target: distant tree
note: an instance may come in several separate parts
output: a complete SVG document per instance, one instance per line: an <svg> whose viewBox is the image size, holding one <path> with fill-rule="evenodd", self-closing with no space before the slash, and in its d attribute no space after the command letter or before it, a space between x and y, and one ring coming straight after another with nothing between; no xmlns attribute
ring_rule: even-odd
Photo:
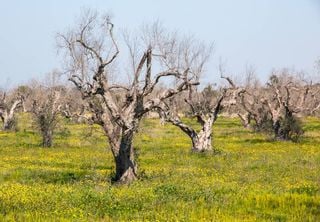
<svg viewBox="0 0 320 222"><path fill-rule="evenodd" d="M65 95L64 94L64 98L66 101L61 109L61 112L62 116L63 116L69 120L74 123L88 123L88 122L92 123L92 120L90 119L91 115L88 115L89 111L89 104L81 98L81 94L78 89L74 88L68 88Z"/></svg>
<svg viewBox="0 0 320 222"><path fill-rule="evenodd" d="M303 133L301 124L298 118L298 114L303 113L310 109L307 101L310 101L310 84L307 84L288 72L288 70L284 69L279 71L274 71L270 77L266 86L258 88L248 87L244 91L239 94L239 103L242 109L244 109L252 118L255 122L254 126L256 130L271 132L276 140L297 140Z"/></svg>
<svg viewBox="0 0 320 222"><path fill-rule="evenodd" d="M260 118L260 114L263 110L263 107L257 107L261 104L256 100L259 98L259 94L261 90L261 85L256 75L255 70L252 66L247 66L242 86L241 86L243 90L239 91L240 95L235 95L236 102L232 104L232 108L237 115L239 117L244 128L252 129L253 125L256 130L259 128L261 122ZM246 97L247 101L244 103L245 98L243 92L246 92L250 98Z"/></svg>
<svg viewBox="0 0 320 222"><path fill-rule="evenodd" d="M247 88L238 95L237 106L236 104L237 114L241 121L243 126L248 129L252 129L256 131L264 131L265 127L269 128L268 124L270 123L271 117L267 107L262 97L265 92L262 88Z"/></svg>
<svg viewBox="0 0 320 222"><path fill-rule="evenodd" d="M225 96L225 92L221 92L221 95L211 99L216 101L214 102L210 101L209 103L206 103L206 99L204 92L203 92L198 95L198 99L196 103L195 100L189 97L184 100L190 107L189 116L196 118L198 123L201 125L201 130L197 132L192 126L187 124L179 115L172 110L170 105L165 101L159 106L158 111L164 116L165 120L180 128L183 132L189 136L192 142L192 150L196 152L203 152L212 150L212 143L211 145L212 137L212 127L217 118L218 114L222 108L221 102Z"/></svg>
<svg viewBox="0 0 320 222"><path fill-rule="evenodd" d="M247 67L246 72L244 78L244 83L242 86L243 90L239 91L239 95L236 95L235 111L240 119L243 126L248 129L252 129L256 131L264 131L264 128L270 123L271 119L268 109L263 101L262 97L267 93L265 87L261 85L256 76L255 70L251 67Z"/></svg>
<svg viewBox="0 0 320 222"><path fill-rule="evenodd" d="M189 86L189 94L184 98L184 102L189 106L188 116L192 118L196 118L198 124L200 124L201 128L199 131L195 130L192 126L187 124L179 115L170 104L167 100L163 100L158 107L158 111L161 115L165 117L165 120L180 128L183 132L189 136L192 142L192 150L196 152L203 152L212 151L212 129L214 124L218 117L218 115L221 111L223 107L223 102L228 103L233 99L233 93L238 94L234 91L240 90L235 88L235 86L231 79L222 75L220 76L226 79L231 86L229 90L225 87L219 90L215 90L211 84L207 85L200 93L195 86ZM199 70L198 77L201 70ZM228 101L225 99L228 98Z"/></svg>
<svg viewBox="0 0 320 222"><path fill-rule="evenodd" d="M33 117L36 127L39 131L41 135L42 139L42 147L51 147L53 144L53 137L58 125L60 117L66 104L71 103L67 99L67 88L59 83L59 72L54 71L47 74L44 81L41 82L35 81L30 86L32 89L29 98L31 105L31 109L30 111Z"/></svg>
<svg viewBox="0 0 320 222"><path fill-rule="evenodd" d="M21 102L22 110L23 112L27 112L31 110L31 108L28 103L29 97L31 95L32 89L27 85L20 85L14 90L14 94L21 99L22 103Z"/></svg>
<svg viewBox="0 0 320 222"><path fill-rule="evenodd" d="M22 103L23 100L21 95L16 95L12 94L12 93L8 96L6 92L2 92L1 94L0 92L0 118L3 124L3 130L7 130L6 131L15 129L16 125L16 118L15 114L19 107L21 107Z"/></svg>
<svg viewBox="0 0 320 222"><path fill-rule="evenodd" d="M60 116L63 101L62 97L63 91L61 88L48 88L41 86L37 87L39 88L34 89L32 94L33 102L31 113L33 114L35 124L37 128L40 132L42 137L42 147L51 147L53 143L53 136L58 124L59 120L59 114Z"/></svg>
<svg viewBox="0 0 320 222"><path fill-rule="evenodd" d="M308 115L315 116L319 116L320 104L320 84L318 83L310 86L310 97L306 99L306 103L307 105L305 110L305 114Z"/></svg>

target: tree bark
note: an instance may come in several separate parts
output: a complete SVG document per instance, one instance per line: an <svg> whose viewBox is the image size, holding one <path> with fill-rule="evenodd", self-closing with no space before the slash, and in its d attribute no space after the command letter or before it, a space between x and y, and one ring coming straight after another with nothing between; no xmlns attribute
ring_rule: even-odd
<svg viewBox="0 0 320 222"><path fill-rule="evenodd" d="M137 179L137 165L135 161L135 156L133 144L133 140L134 132L130 131L131 132L119 132L123 135L119 135L118 139L119 140L115 143L110 144L112 149L115 160L116 170L116 174L114 180L114 181L122 183L130 183L135 180Z"/></svg>
<svg viewBox="0 0 320 222"><path fill-rule="evenodd" d="M47 131L43 131L42 134L42 143L43 147L51 147L52 145L52 136L53 134L51 130L45 130Z"/></svg>
<svg viewBox="0 0 320 222"><path fill-rule="evenodd" d="M14 115L16 110L20 105L21 104L21 100L15 100L10 109L5 110L1 110L0 108L0 116L3 122L3 130L7 131L12 130L15 126L15 115Z"/></svg>
<svg viewBox="0 0 320 222"><path fill-rule="evenodd" d="M274 139L277 140L287 140L288 138L287 139L283 131L280 120L275 120L277 121L274 121L273 125L274 135Z"/></svg>
<svg viewBox="0 0 320 222"><path fill-rule="evenodd" d="M200 132L197 133L193 136L190 135L192 142L192 150L196 152L204 152L211 151L212 149L211 138L212 140L212 130L213 120L212 118L208 118L204 123Z"/></svg>
<svg viewBox="0 0 320 222"><path fill-rule="evenodd" d="M212 146L211 141L212 137L211 128L210 131L205 131L201 130L196 136L192 137L191 136L192 142L192 146L193 144L192 150L196 152L205 152L210 151L212 150Z"/></svg>
<svg viewBox="0 0 320 222"><path fill-rule="evenodd" d="M249 113L241 114L243 113L238 113L238 117L239 117L244 128L249 129L251 129L251 114Z"/></svg>

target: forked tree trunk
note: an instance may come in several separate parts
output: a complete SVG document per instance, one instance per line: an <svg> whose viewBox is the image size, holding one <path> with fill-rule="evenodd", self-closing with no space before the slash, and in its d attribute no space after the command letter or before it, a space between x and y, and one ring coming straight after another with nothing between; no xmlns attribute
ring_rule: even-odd
<svg viewBox="0 0 320 222"><path fill-rule="evenodd" d="M180 128L183 132L189 136L192 142L192 151L199 152L204 152L211 151L212 149L212 129L213 125L216 120L216 115L211 115L207 118L203 117L198 117L198 122L202 125L202 129L198 132L191 127L185 124L177 117L169 117L171 116L167 115L165 120Z"/></svg>
<svg viewBox="0 0 320 222"><path fill-rule="evenodd" d="M21 100L16 100L14 102L9 110L4 110L0 109L0 116L3 122L3 129L6 130L6 131L11 130L15 127L15 114L16 110L21 104Z"/></svg>
<svg viewBox="0 0 320 222"><path fill-rule="evenodd" d="M212 137L211 128L210 131L205 131L201 130L198 134L192 137L191 138L193 147L192 148L193 151L198 152L205 152L210 151L212 150L212 146L211 141Z"/></svg>
<svg viewBox="0 0 320 222"><path fill-rule="evenodd" d="M212 137L212 127L214 120L211 118L209 118L202 123L202 128L199 133L197 133L193 136L190 135L192 142L192 150L196 152L204 152L211 151L212 149L211 141Z"/></svg>
<svg viewBox="0 0 320 222"><path fill-rule="evenodd" d="M118 142L111 144L115 160L116 170L116 174L114 179L116 182L125 183L129 183L137 179L137 165L135 161L135 156L133 144L133 140L134 132L130 132L126 133L121 133L124 135L119 136Z"/></svg>

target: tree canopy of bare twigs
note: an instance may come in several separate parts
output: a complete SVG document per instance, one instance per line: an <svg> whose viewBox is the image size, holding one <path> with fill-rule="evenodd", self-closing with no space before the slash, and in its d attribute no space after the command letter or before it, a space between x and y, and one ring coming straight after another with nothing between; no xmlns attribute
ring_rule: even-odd
<svg viewBox="0 0 320 222"><path fill-rule="evenodd" d="M64 108L69 102L66 97L67 93L67 88L61 85L57 85L57 82L53 81L52 78L58 78L57 73L53 72L46 76L45 83L35 82L33 83L31 93L28 99L31 107L30 111L33 116L34 122L41 135L42 139L42 147L51 147L53 144L53 138L59 122L59 118L63 114Z"/></svg>
<svg viewBox="0 0 320 222"><path fill-rule="evenodd" d="M229 87L224 87L216 91L211 85L206 86L200 93L195 85L188 88L188 94L185 94L184 102L186 103L189 109L188 113L191 118L196 118L197 122L201 125L200 131L197 131L192 127L184 122L176 110L174 105L172 105L172 100L163 100L157 109L161 116L165 117L165 120L180 128L183 132L189 136L192 142L192 150L196 152L201 152L212 151L212 129L215 122L224 105L229 107L229 103L233 101L235 97L234 94L237 94L238 89L230 78L224 75L220 69L221 78L225 79L228 83ZM202 71L203 70L199 69L197 75L199 78Z"/></svg>
<svg viewBox="0 0 320 222"><path fill-rule="evenodd" d="M178 127L186 134L189 136L192 142L192 150L196 152L203 152L212 150L211 139L212 141L212 127L218 116L218 114L222 108L222 102L226 93L225 89L220 92L212 94L220 94L218 95L207 95L208 91L212 92L211 89L206 88L200 93L195 92L190 89L189 96L184 99L185 103L189 106L188 117L196 118L197 122L201 125L201 130L198 132L192 127L184 122L181 117L180 118L181 113L176 112L174 106L172 105L172 101L163 101L158 108L160 115L164 117L165 121L169 122ZM207 100L210 98L210 101Z"/></svg>
<svg viewBox="0 0 320 222"><path fill-rule="evenodd" d="M182 39L174 33L169 32L158 24L146 27L137 41L130 42L127 36L120 45L114 33L114 25L108 16L101 16L98 12L87 11L70 31L59 35L60 46L65 54L66 65L65 70L69 75L69 79L81 93L83 98L88 102L90 109L95 114L96 122L103 127L115 160L116 170L115 181L127 183L137 178L137 164L134 158L135 150L132 143L135 133L138 129L140 121L145 114L154 109L163 101L176 95L194 85L200 84L194 74L197 70L202 68L207 58L204 54L199 52L203 49L202 44L186 39ZM123 75L117 63L121 66L125 65L119 58L121 54L126 55L126 47L132 66L127 83L111 81L113 76ZM175 83L172 87L168 87L158 95L152 94L163 79L173 79Z"/></svg>
<svg viewBox="0 0 320 222"><path fill-rule="evenodd" d="M314 88L311 83L309 83L297 75L290 74L288 70L284 69L272 73L266 86L258 87L247 86L244 92L240 93L238 99L238 106L243 112L245 114L251 119L253 119L255 123L254 127L258 130L270 130L273 134L275 139L280 140L296 140L303 132L300 123L298 119L298 115L304 113L309 112L317 107L315 99L312 98L313 94L311 89Z"/></svg>

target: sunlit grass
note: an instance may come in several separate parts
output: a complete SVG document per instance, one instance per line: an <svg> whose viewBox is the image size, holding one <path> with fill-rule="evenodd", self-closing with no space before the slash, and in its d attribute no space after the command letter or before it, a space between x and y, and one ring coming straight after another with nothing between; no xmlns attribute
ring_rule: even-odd
<svg viewBox="0 0 320 222"><path fill-rule="evenodd" d="M219 119L214 128L214 145L221 153L197 154L191 152L190 140L175 127L168 124L160 127L159 120L149 119L144 121L134 143L138 153L140 180L128 186L111 185L110 178L114 170L113 159L103 134L97 126L69 124L60 127L57 134L52 148L42 148L40 139L27 117L23 116L20 121L19 132L0 133L0 221L62 221L108 221L112 220L125 221L211 221L320 221L320 121L312 117L305 120L305 136L300 143L284 142L274 142L261 134L256 134L242 128L237 119Z"/></svg>

